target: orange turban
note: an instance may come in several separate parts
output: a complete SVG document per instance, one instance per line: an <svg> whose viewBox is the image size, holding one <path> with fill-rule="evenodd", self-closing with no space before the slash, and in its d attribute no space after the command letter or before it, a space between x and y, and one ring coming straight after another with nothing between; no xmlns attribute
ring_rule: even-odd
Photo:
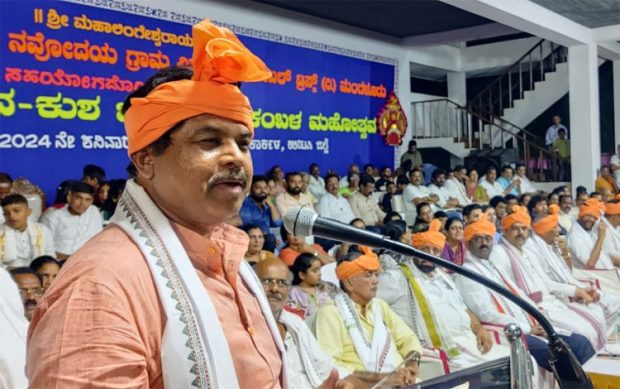
<svg viewBox="0 0 620 389"><path fill-rule="evenodd" d="M378 257L369 247L363 246L359 246L359 250L364 254L352 261L342 261L336 268L336 275L339 280L344 280L363 273L367 271L378 271L381 266Z"/></svg>
<svg viewBox="0 0 620 389"><path fill-rule="evenodd" d="M441 226L441 222L437 219L433 219L431 222L427 231L414 234L412 238L412 243L414 248L419 248L427 244L440 249L444 249L446 237L440 232Z"/></svg>
<svg viewBox="0 0 620 389"><path fill-rule="evenodd" d="M610 215L615 215L620 214L620 202L609 202L604 205L605 207L605 214Z"/></svg>
<svg viewBox="0 0 620 389"><path fill-rule="evenodd" d="M518 223L523 224L529 227L531 224L531 218L526 208L522 206L514 206L511 213L505 216L502 220L502 226L504 231L509 230L514 224Z"/></svg>
<svg viewBox="0 0 620 389"><path fill-rule="evenodd" d="M559 206L556 204L551 204L548 208L548 215L532 223L532 226L535 232L539 235L543 235L555 229L559 222Z"/></svg>
<svg viewBox="0 0 620 389"><path fill-rule="evenodd" d="M253 82L265 80L271 77L271 72L261 60L247 49L230 30L214 25L206 19L192 27L193 43L193 76L191 80L181 80L165 83L157 87L145 97L131 99L131 106L126 113L124 121L128 140L128 151L130 155L148 146L181 121L196 116L207 113L240 122L253 132L252 109L248 99L234 83L241 82Z"/></svg>
<svg viewBox="0 0 620 389"><path fill-rule="evenodd" d="M585 203L580 206L579 211L578 217L580 218L586 215L594 216L596 219L600 218L602 212L605 211L605 206L600 202L596 199L590 197Z"/></svg>
<svg viewBox="0 0 620 389"><path fill-rule="evenodd" d="M469 242L474 236L479 235L486 235L494 237L496 232L496 228L495 224L489 221L486 214L482 214L480 218L476 221L469 224L465 226L464 231L464 238L465 242Z"/></svg>

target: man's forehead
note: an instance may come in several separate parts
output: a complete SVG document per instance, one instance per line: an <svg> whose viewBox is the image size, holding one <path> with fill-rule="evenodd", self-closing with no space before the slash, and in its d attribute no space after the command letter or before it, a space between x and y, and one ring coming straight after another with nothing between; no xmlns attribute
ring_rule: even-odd
<svg viewBox="0 0 620 389"><path fill-rule="evenodd" d="M23 285L38 285L40 284L40 280L36 275L28 273L29 274L18 274L14 276L18 284Z"/></svg>

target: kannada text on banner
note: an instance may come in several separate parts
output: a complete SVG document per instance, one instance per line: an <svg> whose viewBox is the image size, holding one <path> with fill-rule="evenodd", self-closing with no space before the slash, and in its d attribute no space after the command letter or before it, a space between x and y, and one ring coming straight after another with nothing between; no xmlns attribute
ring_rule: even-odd
<svg viewBox="0 0 620 389"><path fill-rule="evenodd" d="M107 170L109 178L124 177L128 160L121 108L126 96L160 68L173 65L189 65L192 51L191 25L66 2L32 1L27 2L3 1L0 5L0 34L3 40L0 55L0 171L27 178L39 185L50 195L61 180L80 177L82 166L88 163L99 164ZM351 162L392 165L394 149L385 145L377 130L375 116L394 84L394 66L240 35L241 40L273 70L273 77L265 82L243 85L242 89L251 100L254 110L255 138L251 145L255 171L261 173L277 163L287 170L306 170L311 161L320 163L324 170L331 168L343 173Z"/></svg>

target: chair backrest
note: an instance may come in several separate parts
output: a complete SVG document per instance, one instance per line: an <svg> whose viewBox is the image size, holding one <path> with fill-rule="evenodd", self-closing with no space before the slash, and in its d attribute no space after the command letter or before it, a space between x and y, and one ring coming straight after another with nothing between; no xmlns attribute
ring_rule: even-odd
<svg viewBox="0 0 620 389"><path fill-rule="evenodd" d="M405 211L404 203L403 200L402 195L393 195L391 199L392 211L401 213Z"/></svg>

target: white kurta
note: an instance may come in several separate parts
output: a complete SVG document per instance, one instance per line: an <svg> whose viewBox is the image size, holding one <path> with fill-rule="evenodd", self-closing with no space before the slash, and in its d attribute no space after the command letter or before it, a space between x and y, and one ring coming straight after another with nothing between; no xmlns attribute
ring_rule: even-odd
<svg viewBox="0 0 620 389"><path fill-rule="evenodd" d="M519 179L521 183L519 188L520 194L530 193L534 193L537 192L536 188L532 185L530 180L525 176L521 177L522 176L515 175L512 180L513 182L517 179Z"/></svg>
<svg viewBox="0 0 620 389"><path fill-rule="evenodd" d="M613 257L620 258L620 228L614 228L604 215L600 219L607 227L606 235L603 244L603 250L610 258Z"/></svg>
<svg viewBox="0 0 620 389"><path fill-rule="evenodd" d="M453 197L454 196L451 196L450 192L446 187L445 185L441 187L439 187L434 184L429 184L428 188L431 193L436 194L439 198L439 202L438 200L437 204L439 207L444 208L449 199Z"/></svg>
<svg viewBox="0 0 620 389"><path fill-rule="evenodd" d="M28 267L34 258L44 255L56 256L53 237L49 228L42 224L29 221L27 229L21 232L13 229L5 224L0 225L0 261L4 267Z"/></svg>
<svg viewBox="0 0 620 389"><path fill-rule="evenodd" d="M317 213L322 217L337 220L348 225L355 217L348 201L342 195L335 196L330 193L326 193L319 201L317 207Z"/></svg>
<svg viewBox="0 0 620 389"><path fill-rule="evenodd" d="M437 319L443 321L443 326L449 333L448 335L461 352L458 357L450 359L449 363L451 371L455 371L488 361L508 356L511 351L506 347L495 344L487 354L481 354L477 346L477 339L471 329L471 321L465 304L459 292L453 282L446 276L441 277L440 270L435 270L432 276L421 275L416 278L422 288L428 303L436 314ZM390 254L383 254L381 258L382 268L377 296L387 302L395 313L399 315L410 328L414 329L424 347L429 348L433 347L424 335L428 332L427 328L422 332L417 326L424 325L423 321L417 319L414 297L407 279L395 260Z"/></svg>
<svg viewBox="0 0 620 389"><path fill-rule="evenodd" d="M0 384L0 388L20 389L24 389L28 387L28 382L25 374L26 356L26 342L28 326L29 324L24 315L24 307L17 286L12 279L9 273L0 267Z"/></svg>
<svg viewBox="0 0 620 389"><path fill-rule="evenodd" d="M501 184L499 184L496 180L492 183L487 180L485 176L479 181L479 186L483 188L485 190L489 200L490 201L493 197L498 196L503 196L504 194L504 189Z"/></svg>
<svg viewBox="0 0 620 389"><path fill-rule="evenodd" d="M534 233L526 245L526 249L530 251L530 258L536 261L549 279L555 282L571 285L583 288L589 286L574 278L570 270L564 261L562 257L558 254L553 246L549 245L541 238ZM591 304L595 306L599 305L602 307L607 323L608 332L616 328L617 312L620 311L620 298L604 291L599 291L600 299L597 303Z"/></svg>
<svg viewBox="0 0 620 389"><path fill-rule="evenodd" d="M449 192L449 196L455 198L459 201L459 205L463 207L467 205L471 204L471 200L467 197L467 191L463 183L462 183L454 177L446 180L445 186Z"/></svg>
<svg viewBox="0 0 620 389"><path fill-rule="evenodd" d="M575 265L584 268L594 247L597 237L596 231L597 229L597 224L594 225L591 231L586 231L577 220L573 224L567 235L567 241L572 260ZM602 249L598 260L595 266L596 269L615 269L610 257L606 254L604 249Z"/></svg>
<svg viewBox="0 0 620 389"><path fill-rule="evenodd" d="M310 175L309 176L309 182L308 189L314 196L317 200L320 200L327 192L326 193L325 183L324 179L320 176L315 178L314 176Z"/></svg>
<svg viewBox="0 0 620 389"><path fill-rule="evenodd" d="M279 321L286 327L287 331L284 339L285 355L284 354L287 371L287 377L291 388L308 389L316 388L329 377L329 375L333 369L337 369L341 379L349 375L349 371L341 367L335 365L333 361L328 355L323 352L311 331L300 317L283 309Z"/></svg>
<svg viewBox="0 0 620 389"><path fill-rule="evenodd" d="M87 241L101 231L103 227L103 219L96 206L91 205L82 215L74 215L69 212L68 205L61 209L45 214L42 221L52 232L55 248L57 252L62 254L71 255L84 245Z"/></svg>
<svg viewBox="0 0 620 389"><path fill-rule="evenodd" d="M403 191L402 196L405 208L405 210L410 211L416 211L416 205L413 201L414 198L424 198L428 197L432 194L429 188L422 185L418 185L408 184ZM434 213L438 210L437 206L431 203L431 207Z"/></svg>
<svg viewBox="0 0 620 389"><path fill-rule="evenodd" d="M577 333L586 337L596 350L605 346L607 329L605 316L601 307L593 304L587 306L577 303L564 303L562 299L566 300L575 294L576 286L556 282L550 279L533 258L527 249L519 250L504 239L501 244L495 247L490 259L497 268L513 282L528 294L530 298L536 302L536 306L547 316L556 329ZM516 261L511 261L509 255L515 256ZM539 298L533 298L537 293Z"/></svg>

